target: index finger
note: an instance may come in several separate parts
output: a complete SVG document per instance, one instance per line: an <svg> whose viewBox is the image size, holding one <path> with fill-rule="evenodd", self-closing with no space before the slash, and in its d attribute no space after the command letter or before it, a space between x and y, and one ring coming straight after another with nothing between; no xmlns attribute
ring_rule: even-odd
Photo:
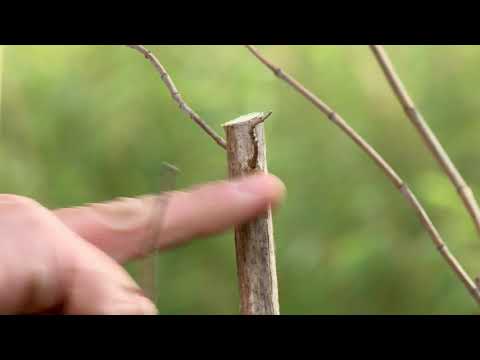
<svg viewBox="0 0 480 360"><path fill-rule="evenodd" d="M156 249L165 249L185 243L189 239L222 232L233 226L247 221L264 212L271 206L275 206L280 202L285 190L283 183L273 175L259 174L232 181L224 181L207 184L182 192L167 192L168 200L165 206L158 206L159 201L163 201L162 195L119 199L109 203L96 204L80 207L55 210L55 215L72 230L120 262L145 256Z"/></svg>

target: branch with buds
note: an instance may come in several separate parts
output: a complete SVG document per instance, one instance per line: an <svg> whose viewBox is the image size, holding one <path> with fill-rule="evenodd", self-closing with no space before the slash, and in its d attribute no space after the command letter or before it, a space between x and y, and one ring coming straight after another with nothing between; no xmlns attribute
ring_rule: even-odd
<svg viewBox="0 0 480 360"><path fill-rule="evenodd" d="M415 213L426 230L435 246L448 265L464 285L476 302L480 305L480 290L478 286L471 278L459 262L450 251L432 222L423 207L408 186L393 169L376 151L372 146L350 127L346 121L326 104L294 78L275 65L266 58L253 46L246 45L247 49L264 65L274 73L277 77L285 82L309 101L318 109L345 134L355 142L374 162L395 187L399 190L413 209Z"/></svg>
<svg viewBox="0 0 480 360"><path fill-rule="evenodd" d="M186 113L190 118L194 122L203 129L205 133L209 136L220 146L224 149L226 149L226 141L219 135L196 113L188 105L183 99L165 68L151 51L140 45L126 45L129 47L141 53L156 69L171 95L173 99L178 105L182 111Z"/></svg>
<svg viewBox="0 0 480 360"><path fill-rule="evenodd" d="M395 69L384 48L378 45L369 45L388 82L396 96L408 118L416 129L438 163L455 187L474 223L477 230L480 235L480 209L472 191L452 161L436 136L417 109Z"/></svg>

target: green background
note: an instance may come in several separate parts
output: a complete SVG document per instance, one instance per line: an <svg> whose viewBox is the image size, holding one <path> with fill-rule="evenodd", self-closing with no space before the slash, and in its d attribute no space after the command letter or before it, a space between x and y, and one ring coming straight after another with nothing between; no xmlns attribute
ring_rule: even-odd
<svg viewBox="0 0 480 360"><path fill-rule="evenodd" d="M431 241L407 203L366 155L309 103L272 75L241 46L150 46L167 69L186 101L223 136L221 124L242 114L259 111L274 111L266 126L269 170L284 181L289 191L286 200L274 216L281 312L287 314L470 314L478 312L475 303L432 246ZM76 205L123 196L157 192L162 161L168 161L183 170L177 180L178 189L227 176L225 153L177 108L153 67L134 50L121 46L3 46L2 53L0 140L0 192L27 195L52 208ZM426 208L446 241L473 277L480 273L480 240L459 198L402 112L367 46L260 46L265 55L310 88L337 111L386 158L411 187ZM476 194L480 194L480 170L478 166L480 95L480 46L391 46L386 47L415 102ZM158 277L160 285L159 308L163 314L237 314L239 308L232 232L228 232L161 254ZM126 267L135 274L134 263Z"/></svg>

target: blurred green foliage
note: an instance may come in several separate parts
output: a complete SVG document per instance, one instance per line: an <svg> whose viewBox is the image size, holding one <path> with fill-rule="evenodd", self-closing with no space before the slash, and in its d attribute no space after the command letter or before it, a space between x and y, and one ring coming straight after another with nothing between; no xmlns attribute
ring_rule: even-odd
<svg viewBox="0 0 480 360"><path fill-rule="evenodd" d="M475 303L432 246L432 242L405 201L367 157L314 107L277 79L240 46L150 46L171 75L187 102L222 135L221 124L247 112L274 111L266 126L270 171L284 180L289 196L274 218L281 310L283 314L476 314ZM51 208L157 192L162 160L173 163L182 170L176 184L180 188L226 177L225 153L178 109L151 65L136 52L123 46L8 46L3 48L3 83L1 88L0 191L30 196ZM448 244L472 275L480 274L480 240L452 185L447 181L403 113L366 46L262 46L263 53L292 74L333 107L387 159L412 188L426 208ZM387 48L413 98L476 194L480 195L480 169L476 164L478 157L480 71L480 46L399 46ZM233 239L232 232L200 241L160 255L159 280L160 284L159 307L163 314L227 314L239 312Z"/></svg>

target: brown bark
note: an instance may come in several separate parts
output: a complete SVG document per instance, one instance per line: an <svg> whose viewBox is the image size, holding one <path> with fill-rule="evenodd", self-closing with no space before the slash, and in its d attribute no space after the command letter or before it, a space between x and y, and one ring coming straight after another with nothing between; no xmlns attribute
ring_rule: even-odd
<svg viewBox="0 0 480 360"><path fill-rule="evenodd" d="M278 291L272 219L271 211L269 210L248 223L235 227L235 236L237 267L240 295L241 314L248 315L279 315ZM265 113L254 113L243 116L224 124L227 142L227 151L229 174L230 178L236 178L258 172L267 172L266 149L263 122L269 114Z"/></svg>

